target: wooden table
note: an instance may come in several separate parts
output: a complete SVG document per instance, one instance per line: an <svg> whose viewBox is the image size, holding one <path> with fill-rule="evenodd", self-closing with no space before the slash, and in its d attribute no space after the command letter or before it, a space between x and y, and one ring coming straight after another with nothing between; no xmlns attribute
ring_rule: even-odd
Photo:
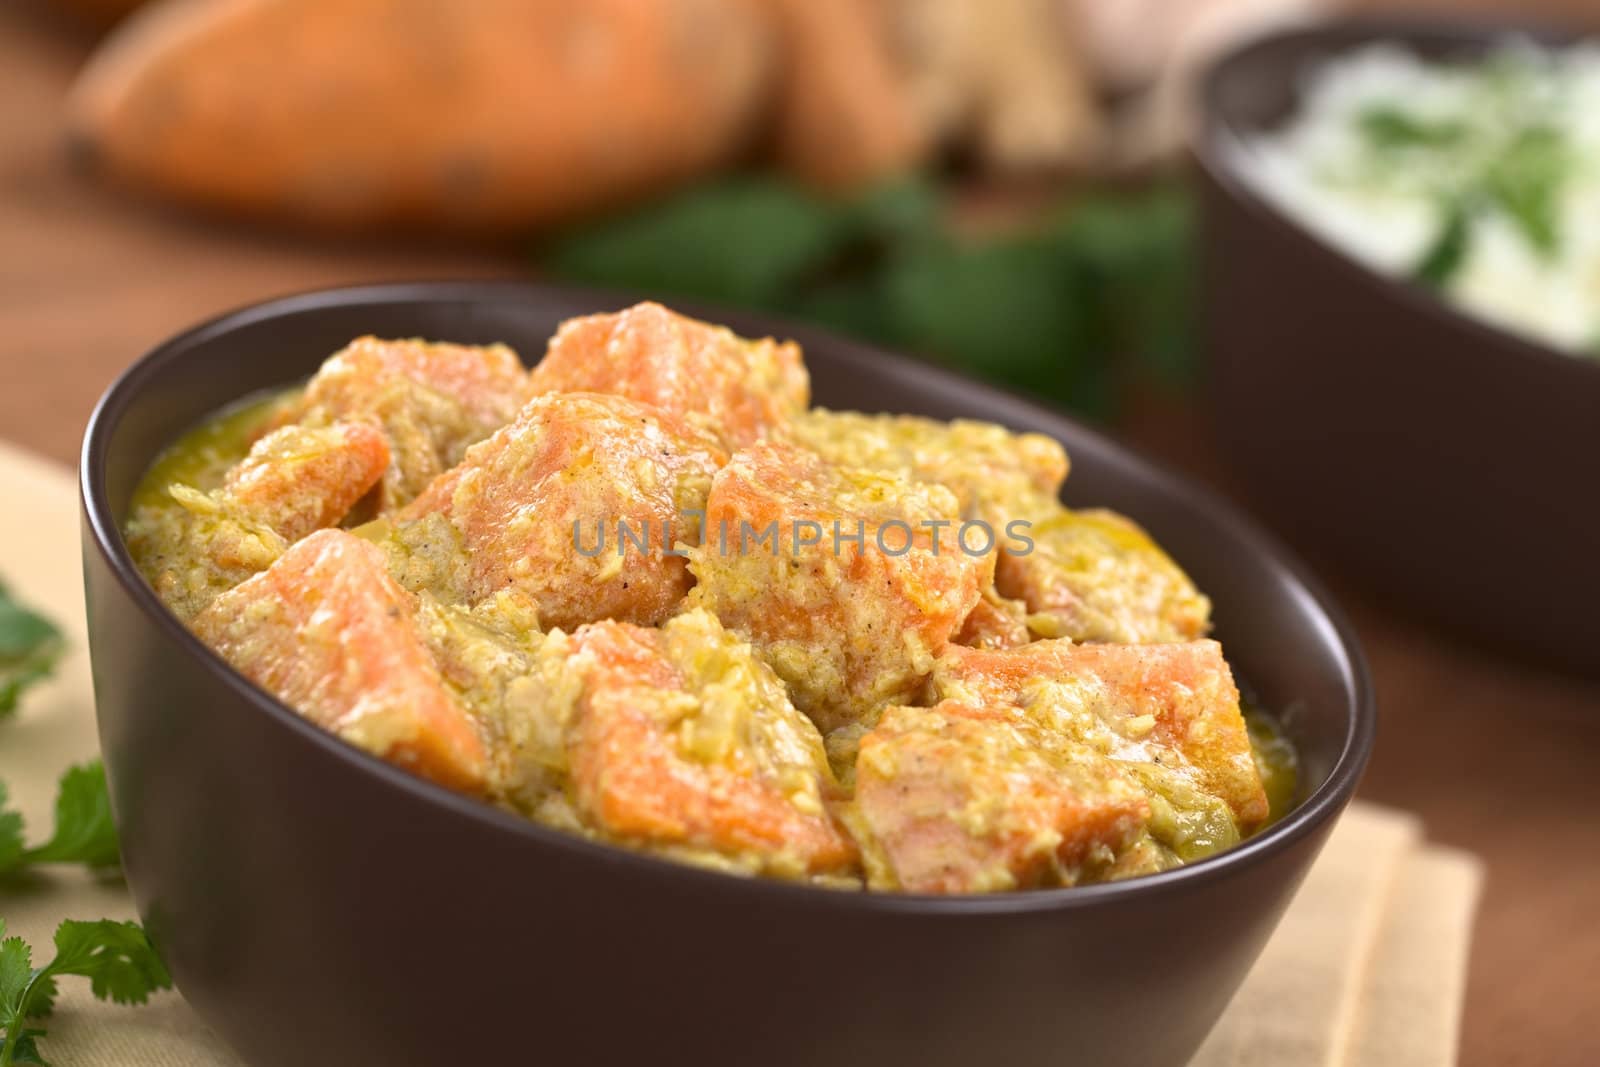
<svg viewBox="0 0 1600 1067"><path fill-rule="evenodd" d="M1475 944L1462 1062L1472 1067L1586 1067L1600 1063L1600 867L1600 687L1497 661L1483 651L1463 650L1354 593L1333 575L1371 658L1383 711L1379 746L1363 793L1423 814L1432 838L1477 852L1489 862L1489 879ZM439 247L342 246L185 218L107 193L69 171L60 150L58 126L63 93L87 43L46 20L9 9L0 21L0 435L64 462L73 462L90 407L112 376L150 345L204 316L282 292L341 283L403 278L515 276L529 269L513 252L467 252ZM1200 417L1176 404L1144 404L1125 432L1135 443L1230 490Z"/></svg>

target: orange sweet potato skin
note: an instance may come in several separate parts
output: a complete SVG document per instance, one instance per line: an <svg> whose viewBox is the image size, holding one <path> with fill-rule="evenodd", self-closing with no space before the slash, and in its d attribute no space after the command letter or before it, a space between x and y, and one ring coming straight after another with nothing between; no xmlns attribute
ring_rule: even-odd
<svg viewBox="0 0 1600 1067"><path fill-rule="evenodd" d="M85 156L127 184L227 211L346 229L389 227L488 231L535 227L594 212L713 169L739 153L763 103L772 57L772 23L742 0L476 0L469 6L417 0L169 0L140 13L116 32L82 74L70 104L70 134Z"/></svg>

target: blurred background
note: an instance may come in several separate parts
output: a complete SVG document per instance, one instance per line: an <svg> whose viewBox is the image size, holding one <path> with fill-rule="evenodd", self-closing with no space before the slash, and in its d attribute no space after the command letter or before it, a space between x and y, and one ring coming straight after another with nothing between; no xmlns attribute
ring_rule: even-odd
<svg viewBox="0 0 1600 1067"><path fill-rule="evenodd" d="M1195 86L1220 55L1262 34L1360 15L1450 34L1488 18L1579 35L1600 29L1600 5L1588 0L478 0L9 0L0 22L0 436L71 462L92 403L119 369L169 334L230 307L305 288L376 280L499 277L563 281L772 311L910 352L1065 408L1236 498L1305 553L1353 616L1373 664L1386 721L1365 794L1424 813L1434 837L1484 853L1492 866L1470 988L1463 1063L1600 1063L1591 1010L1600 950L1592 903L1600 868L1590 757L1600 751L1600 654L1542 653L1519 620L1594 603L1571 593L1598 575L1591 519L1600 452L1564 429L1557 512L1517 511L1518 526L1575 538L1586 572L1539 585L1564 608L1490 611L1506 634L1467 624L1459 601L1408 586L1420 535L1386 526L1391 499L1321 492L1340 512L1331 517L1299 499L1349 470L1362 484L1404 488L1428 510L1433 476L1362 461L1336 431L1383 415L1363 399L1317 404L1269 434L1277 400L1337 378L1283 383L1237 357L1264 337L1207 327L1207 316L1276 301L1273 274L1292 279L1314 253L1238 230L1212 173L1204 187L1190 149L1207 123ZM1376 233L1416 233L1389 269L1403 291L1379 311L1325 303L1331 321L1379 322L1378 348L1527 347L1526 377L1600 425L1600 269L1586 239L1558 244L1566 217L1600 218L1594 187L1600 83L1594 56L1575 66L1571 130L1555 120L1542 81L1519 89L1491 71L1497 110L1484 134L1430 89L1374 106L1366 97L1352 131L1296 140L1304 159L1345 137L1384 155L1384 181L1357 189ZM1397 397L1390 419L1473 403L1430 369L1431 405L1379 375L1354 382L1355 398ZM1505 318L1559 290L1571 345ZM1453 563L1444 586L1490 592L1507 579ZM1510 438L1544 421L1535 398L1500 422ZM1345 252L1382 274L1347 215ZM1310 273L1282 299L1322 300L1322 281ZM1477 288L1513 307L1472 312L1472 278ZM1267 91L1245 80L1233 103L1248 112ZM1306 425L1305 456L1278 447ZM1433 455L1423 430L1404 455ZM1445 324L1435 298L1473 325ZM1430 534L1461 544L1465 524Z"/></svg>

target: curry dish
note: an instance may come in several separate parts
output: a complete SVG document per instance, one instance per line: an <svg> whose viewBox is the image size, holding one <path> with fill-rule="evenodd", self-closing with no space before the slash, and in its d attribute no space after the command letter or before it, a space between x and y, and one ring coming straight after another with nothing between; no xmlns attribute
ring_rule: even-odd
<svg viewBox="0 0 1600 1067"><path fill-rule="evenodd" d="M1106 510L1069 510L1058 501L1069 460L1055 440L984 423L814 410L798 346L751 339L644 304L565 323L531 372L509 348L361 338L330 358L304 387L245 400L186 435L155 462L137 492L126 534L136 561L162 600L208 645L258 685L345 741L440 784L573 834L717 869L851 888L956 894L1078 885L1156 872L1210 855L1259 830L1293 800L1294 754L1269 717L1246 711L1220 644L1208 638L1210 602L1133 521Z"/></svg>

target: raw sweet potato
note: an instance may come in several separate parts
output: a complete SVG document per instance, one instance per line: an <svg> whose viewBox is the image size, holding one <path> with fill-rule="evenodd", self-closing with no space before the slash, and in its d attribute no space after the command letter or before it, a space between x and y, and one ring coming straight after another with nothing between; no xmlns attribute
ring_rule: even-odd
<svg viewBox="0 0 1600 1067"><path fill-rule="evenodd" d="M986 166L1000 171L1090 163L1100 142L1100 119L1073 5L1054 0L876 0L887 14L906 90L917 115L940 144L964 147Z"/></svg>
<svg viewBox="0 0 1600 1067"><path fill-rule="evenodd" d="M869 0L766 0L777 19L784 48L777 88L774 140L778 162L799 178L821 187L851 187L910 169L925 159L931 132L918 113L904 71L898 69L884 22Z"/></svg>
<svg viewBox="0 0 1600 1067"><path fill-rule="evenodd" d="M705 172L737 155L763 103L771 67L772 21L740 0L478 0L470 6L411 0L170 0L140 13L115 33L81 77L70 106L70 129L83 154L130 184L233 211L341 227L399 226L489 230L537 226L598 210Z"/></svg>

